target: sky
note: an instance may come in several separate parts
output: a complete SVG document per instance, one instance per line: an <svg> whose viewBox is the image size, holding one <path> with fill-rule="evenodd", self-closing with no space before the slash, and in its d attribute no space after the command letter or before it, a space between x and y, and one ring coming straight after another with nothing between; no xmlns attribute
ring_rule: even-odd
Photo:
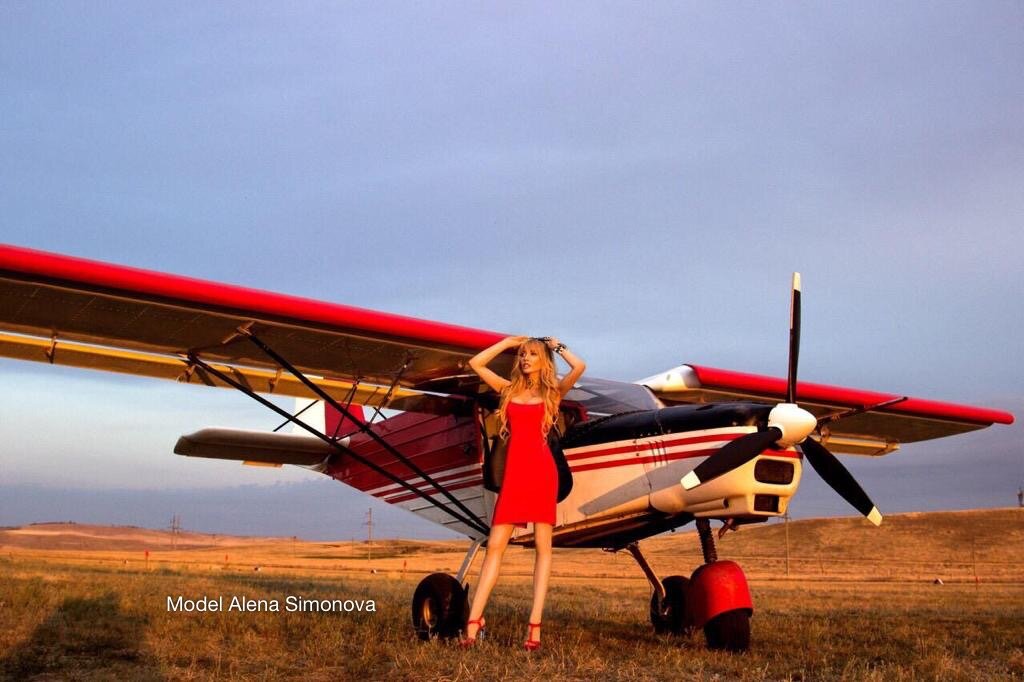
<svg viewBox="0 0 1024 682"><path fill-rule="evenodd" d="M1024 362L1019 353L1024 315L1024 5L1016 3L308 3L4 2L0 18L0 242L509 333L558 336L584 357L593 376L632 381L685 362L780 376L786 371L790 272L804 275L800 379L1024 412ZM252 468L170 454L178 435L211 425L273 429L278 419L239 394L0 359L0 524L71 518L81 521L165 525L176 512L187 529L326 538L359 536L369 507L382 535L445 536L433 526L305 470ZM1023 428L1017 424L903 448L885 459L843 458L883 512L1010 506L1024 480ZM797 516L847 515L852 511L808 472L790 510Z"/></svg>

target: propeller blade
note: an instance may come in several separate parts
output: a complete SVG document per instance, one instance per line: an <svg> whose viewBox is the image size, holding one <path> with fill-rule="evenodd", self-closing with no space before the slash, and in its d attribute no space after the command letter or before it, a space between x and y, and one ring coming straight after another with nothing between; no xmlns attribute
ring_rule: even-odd
<svg viewBox="0 0 1024 682"><path fill-rule="evenodd" d="M799 446L803 454L822 479L848 502L877 527L881 524L882 516L878 509L852 476L836 457L821 444L810 438L806 438Z"/></svg>
<svg viewBox="0 0 1024 682"><path fill-rule="evenodd" d="M681 479L682 486L688 490L731 471L751 460L776 442L783 435L780 429L770 426L767 430L751 433L735 439L725 445Z"/></svg>
<svg viewBox="0 0 1024 682"><path fill-rule="evenodd" d="M794 271L792 282L791 314L789 360L787 388L787 403L796 403L796 391L798 360L799 355L801 316L801 278L800 273Z"/></svg>

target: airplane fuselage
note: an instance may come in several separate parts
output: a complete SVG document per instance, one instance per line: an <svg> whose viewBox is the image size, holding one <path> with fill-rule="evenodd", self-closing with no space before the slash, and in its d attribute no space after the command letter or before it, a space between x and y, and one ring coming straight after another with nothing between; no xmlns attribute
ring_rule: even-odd
<svg viewBox="0 0 1024 682"><path fill-rule="evenodd" d="M566 457L573 471L574 490L557 508L556 544L565 546L618 545L683 525L697 516L751 522L783 515L800 482L801 457L794 448L768 450L744 465L693 490L686 491L679 480L714 452L735 438L763 428L772 405L738 402L677 406L625 413L584 422L570 429L561 441ZM514 537L528 539L529 535L523 532Z"/></svg>

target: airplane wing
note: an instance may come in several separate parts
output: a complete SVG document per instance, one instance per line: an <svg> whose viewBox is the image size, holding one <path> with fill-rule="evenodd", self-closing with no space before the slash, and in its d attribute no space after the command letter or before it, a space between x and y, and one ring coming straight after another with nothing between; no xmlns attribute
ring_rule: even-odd
<svg viewBox="0 0 1024 682"><path fill-rule="evenodd" d="M0 356L220 386L230 380L252 392L313 398L317 395L254 342L254 336L337 401L402 410L410 417L385 423L388 428L439 429L446 434L437 450L420 454L423 469L392 447L397 431L386 439L366 430L345 456L361 464L336 471L339 480L424 514L453 515L456 526L472 535L484 533L478 428L466 410L466 397L479 393L480 381L466 364L472 355L502 338L502 334L297 297L81 259L0 244ZM785 393L785 380L690 365L638 382L651 388L590 378L580 381L566 400L594 416L659 407L663 403L751 400L778 402ZM821 437L834 451L884 455L905 442L955 434L1014 419L1005 412L913 399L836 422ZM289 441L243 434L207 433L182 446L194 456L241 458L243 447L254 462L312 465L325 454L318 444L297 448ZM878 402L893 396L801 382L797 401L819 415ZM506 375L515 359L510 352L495 360L493 368ZM420 421L412 413L437 415L437 419Z"/></svg>
<svg viewBox="0 0 1024 682"><path fill-rule="evenodd" d="M468 358L505 336L497 333L15 247L0 245L0 356L169 379L221 387L235 383L249 391L316 399L317 395L281 362L281 358L340 404L370 405L404 412L333 444L314 437L210 429L183 437L176 450L182 454L269 464L287 463L313 467L348 484L476 538L486 536L486 512L480 475L480 435L465 396L478 393L481 382L467 366ZM508 373L515 356L509 352L492 363L496 371ZM405 441L410 434L425 434L422 441Z"/></svg>
<svg viewBox="0 0 1024 682"><path fill-rule="evenodd" d="M1002 411L910 397L900 402L837 420L823 429L821 439L832 451L853 454L882 455L894 451L902 443L938 438L981 429L996 423L1011 424L1014 419L1012 414ZM730 400L747 400L775 404L786 399L786 379L695 365L683 365L636 382L647 386L659 399L668 404L720 402ZM875 405L904 397L899 395L798 381L796 396L799 404L819 418L851 409Z"/></svg>
<svg viewBox="0 0 1024 682"><path fill-rule="evenodd" d="M0 244L0 356L216 385L225 385L210 374L190 368L186 358L190 352L260 392L308 397L312 394L237 330L244 326L336 398L372 406L382 404L386 387L396 384L386 407L446 413L443 399L422 392L472 394L478 390L479 381L465 363L473 354L503 338L502 334L297 297L92 261ZM495 370L507 372L512 364L511 353L495 361Z"/></svg>

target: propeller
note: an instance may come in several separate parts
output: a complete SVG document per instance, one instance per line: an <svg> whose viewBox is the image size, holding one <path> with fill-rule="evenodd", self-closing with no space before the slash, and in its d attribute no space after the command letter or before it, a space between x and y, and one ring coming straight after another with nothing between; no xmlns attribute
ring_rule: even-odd
<svg viewBox="0 0 1024 682"><path fill-rule="evenodd" d="M822 427L839 419L896 403L907 398L899 398L874 405L855 408L819 419L796 404L796 393L800 335L801 303L801 279L799 273L794 273L792 283L789 354L786 402L778 404L769 412L767 428L735 439L719 449L680 480L684 488L689 490L742 466L772 446L785 447L799 444L801 452L821 478L841 496L876 526L880 525L882 516L874 504L848 471L826 447L808 436Z"/></svg>
<svg viewBox="0 0 1024 682"><path fill-rule="evenodd" d="M842 497L877 527L881 523L883 517L875 505L849 472L827 448L817 441L807 438L799 447L804 456L821 478Z"/></svg>

